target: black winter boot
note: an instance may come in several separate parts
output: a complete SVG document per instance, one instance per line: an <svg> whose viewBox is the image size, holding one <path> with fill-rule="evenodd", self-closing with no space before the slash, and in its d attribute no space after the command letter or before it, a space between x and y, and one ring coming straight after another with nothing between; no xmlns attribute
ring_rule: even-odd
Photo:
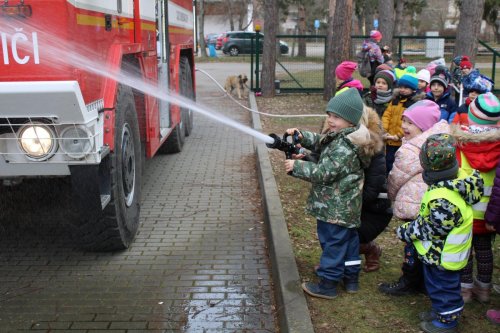
<svg viewBox="0 0 500 333"><path fill-rule="evenodd" d="M389 295L400 296L413 294L417 294L419 291L414 284L412 284L407 280L403 274L398 281L390 283L382 283L379 287L379 291Z"/></svg>
<svg viewBox="0 0 500 333"><path fill-rule="evenodd" d="M312 282L302 283L302 289L308 294L312 296L327 299L332 299L338 296L337 291L337 286L338 282L336 281L329 280L322 278L317 284Z"/></svg>

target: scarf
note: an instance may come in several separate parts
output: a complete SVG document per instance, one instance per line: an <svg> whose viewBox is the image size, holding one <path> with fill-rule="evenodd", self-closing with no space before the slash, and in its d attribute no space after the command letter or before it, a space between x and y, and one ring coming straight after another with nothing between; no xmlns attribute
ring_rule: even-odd
<svg viewBox="0 0 500 333"><path fill-rule="evenodd" d="M384 104L389 102L392 98L392 90L384 91L377 90L376 93L376 97L377 98L373 99L374 104Z"/></svg>

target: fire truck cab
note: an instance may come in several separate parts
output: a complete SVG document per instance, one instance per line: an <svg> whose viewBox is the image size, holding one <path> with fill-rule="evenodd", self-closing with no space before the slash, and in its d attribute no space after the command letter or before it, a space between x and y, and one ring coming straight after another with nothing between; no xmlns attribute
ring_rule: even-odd
<svg viewBox="0 0 500 333"><path fill-rule="evenodd" d="M0 5L0 223L16 215L17 197L36 199L41 193L33 193L37 181L43 180L48 191L60 191L50 181L64 179L70 194L66 208L68 212L66 221L80 247L92 250L117 250L127 248L133 240L139 226L141 182L145 159L160 153L181 152L185 138L193 131L193 113L151 93L146 87L154 87L159 91L178 93L190 99L195 100L193 12L191 0L4 0Z"/></svg>

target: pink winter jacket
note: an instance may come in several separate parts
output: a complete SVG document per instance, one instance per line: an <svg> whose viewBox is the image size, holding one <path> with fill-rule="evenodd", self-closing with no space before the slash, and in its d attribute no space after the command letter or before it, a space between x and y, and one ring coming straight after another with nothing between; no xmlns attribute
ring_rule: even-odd
<svg viewBox="0 0 500 333"><path fill-rule="evenodd" d="M423 170L420 164L419 155L422 145L431 134L446 133L450 133L450 127L446 121L442 120L423 133L407 141L404 138L402 145L396 153L393 167L388 176L388 197L393 203L393 215L403 220L415 219L418 214L422 197L428 186L423 180L422 175Z"/></svg>

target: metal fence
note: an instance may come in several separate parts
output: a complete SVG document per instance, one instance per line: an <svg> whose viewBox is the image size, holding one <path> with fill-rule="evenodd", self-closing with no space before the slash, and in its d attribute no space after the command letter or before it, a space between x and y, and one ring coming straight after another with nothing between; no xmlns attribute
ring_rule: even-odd
<svg viewBox="0 0 500 333"><path fill-rule="evenodd" d="M324 84L324 64L325 56L326 36L294 35L277 35L277 51L276 68L276 86L282 92L322 92ZM252 50L256 50L251 54L251 89L255 91L260 91L260 77L262 66L262 62L261 50L256 48L262 45L256 40L252 42ZM287 45L287 53L283 52L283 45ZM257 35L256 39L260 38Z"/></svg>
<svg viewBox="0 0 500 333"><path fill-rule="evenodd" d="M322 35L315 36L307 35L278 35L277 39L280 44L287 43L288 53L277 52L276 71L276 86L283 92L322 92L324 88L324 64L326 49L326 36ZM448 67L453 58L455 43L455 37L441 36L394 36L391 48L394 65L402 57L406 58L407 62L419 69L424 68L430 61L443 57ZM500 53L483 41L479 40L479 47L475 66L483 74L490 77L494 82L497 77L496 68L497 57ZM260 91L260 80L262 55L253 50L251 57L251 90ZM352 35L351 59L355 59L355 55L361 48L363 41L369 37ZM500 83L495 85L495 93L500 93ZM253 41L253 47L260 45Z"/></svg>

